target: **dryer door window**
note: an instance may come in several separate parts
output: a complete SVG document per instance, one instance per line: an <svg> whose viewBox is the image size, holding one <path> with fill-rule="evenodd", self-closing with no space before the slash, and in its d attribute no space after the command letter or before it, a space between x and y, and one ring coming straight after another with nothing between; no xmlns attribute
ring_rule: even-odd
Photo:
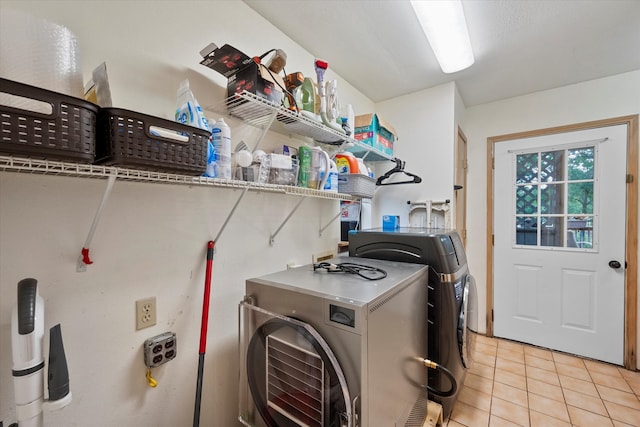
<svg viewBox="0 0 640 427"><path fill-rule="evenodd" d="M242 361L245 380L248 386L246 411L241 408L240 418L252 426L256 420L251 418L259 418L267 426L294 426L339 427L352 425L351 400L344 375L333 353L326 342L312 326L299 320L271 313L257 307L243 303L246 310L251 310L251 317L243 321L245 330L243 336L247 338Z"/></svg>

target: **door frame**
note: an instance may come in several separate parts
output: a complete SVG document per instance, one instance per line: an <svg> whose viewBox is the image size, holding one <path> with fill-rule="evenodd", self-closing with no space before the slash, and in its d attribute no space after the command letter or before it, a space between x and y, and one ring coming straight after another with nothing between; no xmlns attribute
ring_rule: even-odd
<svg viewBox="0 0 640 427"><path fill-rule="evenodd" d="M493 202L494 170L495 164L494 159L495 145L502 142L533 137L619 125L627 125L627 153L626 222L626 245L625 258L627 266L625 273L624 359L624 367L631 370L637 370L637 327L638 303L637 299L638 283L638 269L637 264L638 248L638 131L639 115L625 116L522 132L495 136L487 138L487 230L486 251L487 255L486 278L486 336L493 336L493 264L494 256L493 252L494 230L493 225L494 213Z"/></svg>
<svg viewBox="0 0 640 427"><path fill-rule="evenodd" d="M467 137L458 125L456 136L454 163L454 199L456 203L454 207L455 217L454 226L461 236L463 242L463 246L467 247L467 198L466 194L467 188L468 158L468 148ZM464 200L461 207L458 203L458 195L461 190ZM460 153L463 149L464 155L463 164L460 166ZM462 174L462 182L456 182L460 171ZM459 190L455 189L455 185L460 185L463 187Z"/></svg>

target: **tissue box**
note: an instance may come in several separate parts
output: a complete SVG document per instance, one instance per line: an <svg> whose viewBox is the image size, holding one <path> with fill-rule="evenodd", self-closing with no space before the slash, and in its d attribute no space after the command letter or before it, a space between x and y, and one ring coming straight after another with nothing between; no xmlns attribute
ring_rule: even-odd
<svg viewBox="0 0 640 427"><path fill-rule="evenodd" d="M383 222L382 226L383 230L395 230L400 228L400 217L397 215L383 215Z"/></svg>
<svg viewBox="0 0 640 427"><path fill-rule="evenodd" d="M237 49L227 44L208 54L200 63L205 66L218 72L228 78L227 87L227 97L230 98L235 94L244 91L251 93L280 105L283 95L282 89L285 85L282 77L278 74L270 72L265 66L257 63L251 58Z"/></svg>
<svg viewBox="0 0 640 427"><path fill-rule="evenodd" d="M397 138L395 130L390 124L380 118L373 112L368 114L360 115L355 117L355 127L354 138L359 141L373 147L380 152L389 156L393 156L393 145Z"/></svg>

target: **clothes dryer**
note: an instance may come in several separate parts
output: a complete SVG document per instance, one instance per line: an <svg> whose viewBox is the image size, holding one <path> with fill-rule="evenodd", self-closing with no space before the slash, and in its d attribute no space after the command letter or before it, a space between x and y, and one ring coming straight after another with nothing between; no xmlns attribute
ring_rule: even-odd
<svg viewBox="0 0 640 427"><path fill-rule="evenodd" d="M415 263L429 264L428 293L428 344L427 354L429 359L447 368L454 376L456 385L452 383L441 371L429 370L429 398L442 404L444 417L448 418L470 365L477 329L477 295L474 278L470 275L467 265L466 255L459 234L454 230L408 227L390 231L375 229L352 232L349 237L349 256Z"/></svg>
<svg viewBox="0 0 640 427"><path fill-rule="evenodd" d="M387 427L392 426L422 427L427 413L427 369L415 359L425 356L427 333L426 319L427 289L428 268L423 265L343 256L328 261L335 264L354 263L385 271L386 277L379 280L367 280L361 276L337 272L332 273L307 266L282 271L246 281L246 296L240 304L240 421L247 426Z"/></svg>

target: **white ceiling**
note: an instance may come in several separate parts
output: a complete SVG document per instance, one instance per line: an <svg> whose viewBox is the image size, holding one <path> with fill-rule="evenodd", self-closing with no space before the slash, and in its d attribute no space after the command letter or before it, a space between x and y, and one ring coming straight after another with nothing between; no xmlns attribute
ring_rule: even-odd
<svg viewBox="0 0 640 427"><path fill-rule="evenodd" d="M640 69L640 0L462 0L476 62L468 69L452 74L442 73L408 0L243 0L253 9L315 56L329 62L329 67L374 101L378 102L455 80L466 107L501 99Z"/></svg>

